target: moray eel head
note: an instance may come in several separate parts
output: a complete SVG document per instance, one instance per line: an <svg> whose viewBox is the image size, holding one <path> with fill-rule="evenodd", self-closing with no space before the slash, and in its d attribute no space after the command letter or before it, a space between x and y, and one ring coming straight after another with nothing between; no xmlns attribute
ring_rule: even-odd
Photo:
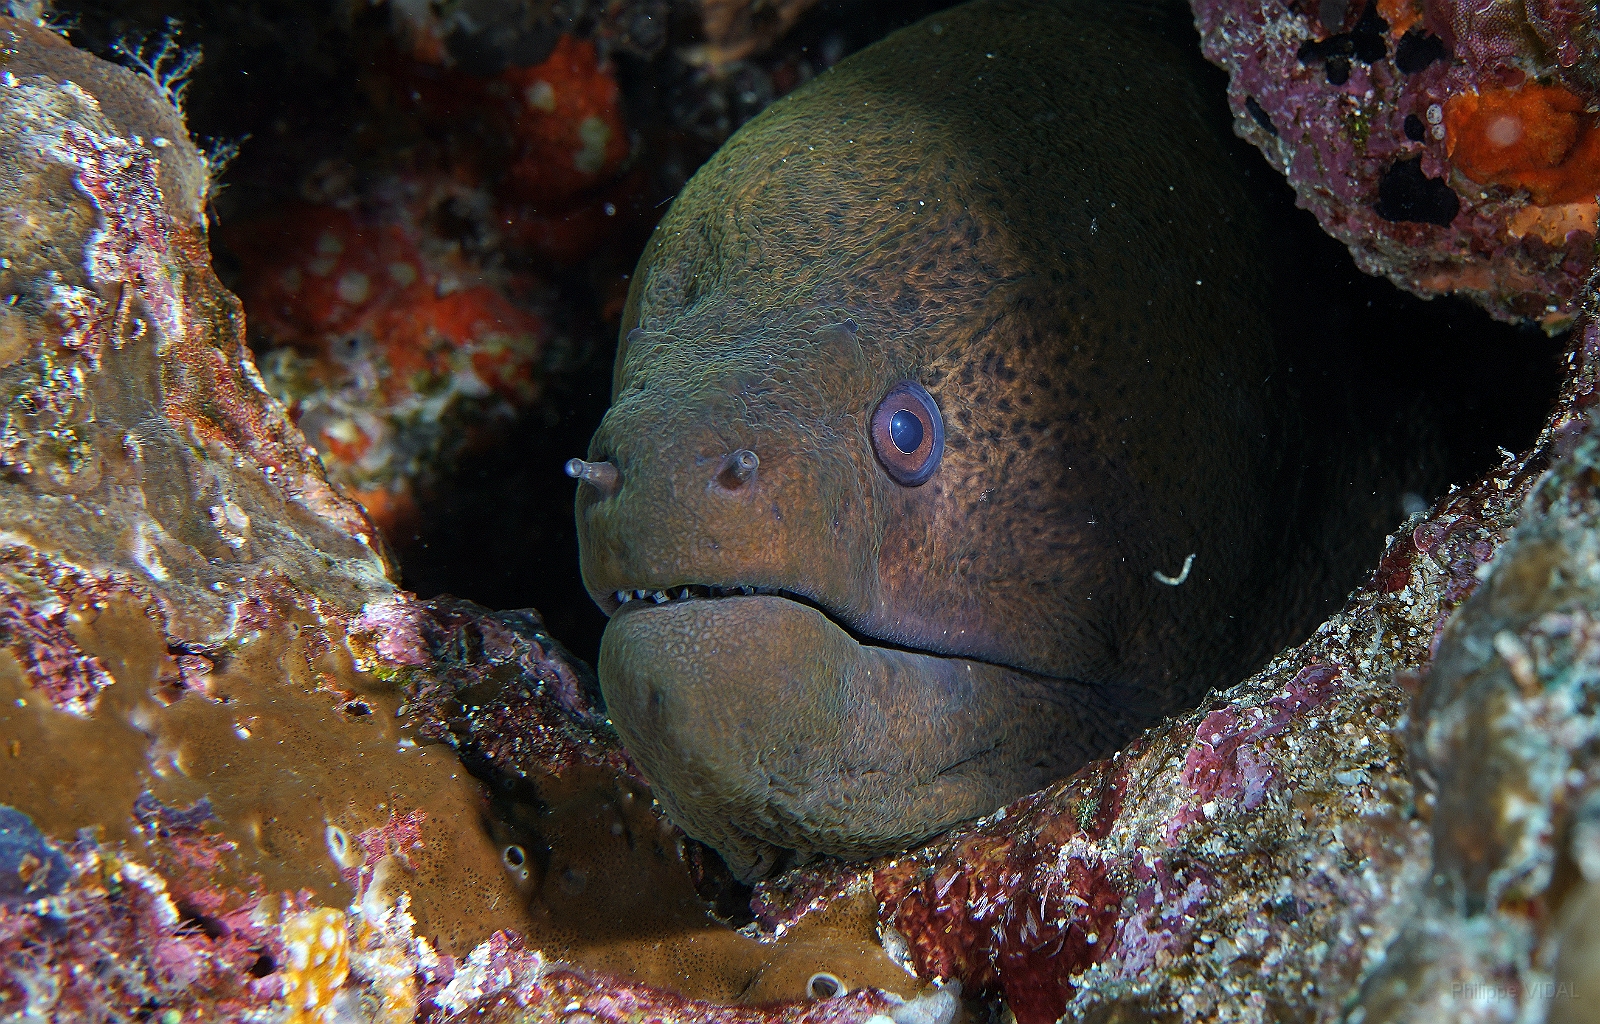
<svg viewBox="0 0 1600 1024"><path fill-rule="evenodd" d="M941 13L847 59L745 125L687 184L652 236L632 281L607 413L575 475L582 570L588 591L610 616L598 667L611 718L672 819L753 879L798 854L872 855L903 847L1039 788L1259 662L1309 619L1304 565L1290 573L1301 471L1266 381L1279 381L1265 299L1271 280L1258 219L1182 4L983 0Z"/></svg>
<svg viewBox="0 0 1600 1024"><path fill-rule="evenodd" d="M602 642L600 671L609 713L673 820L720 851L743 878L765 875L785 852L868 855L989 811L1085 758L1087 750L1065 738L1083 732L1088 714L1072 689L1040 675L949 653L980 650L983 616L923 572L909 552L933 549L945 500L942 415L929 391L864 354L879 347L848 321L756 329L732 344L713 327L707 339L633 331L620 358L616 397L591 446L591 464L609 467L577 497L585 581L596 601L613 615Z"/></svg>

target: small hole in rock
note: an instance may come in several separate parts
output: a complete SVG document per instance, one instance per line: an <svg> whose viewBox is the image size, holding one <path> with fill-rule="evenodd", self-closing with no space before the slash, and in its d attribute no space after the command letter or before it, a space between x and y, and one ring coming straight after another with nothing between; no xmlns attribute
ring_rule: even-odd
<svg viewBox="0 0 1600 1024"><path fill-rule="evenodd" d="M337 826L329 824L325 831L325 840L332 859L341 866L347 866L350 854L350 843L346 832Z"/></svg>
<svg viewBox="0 0 1600 1024"><path fill-rule="evenodd" d="M844 993L844 984L835 976L826 972L818 972L810 978L807 987L807 991L810 998L819 1000L833 998Z"/></svg>
<svg viewBox="0 0 1600 1024"><path fill-rule="evenodd" d="M180 916L179 931L197 931L212 940L230 934L231 930L227 925L218 919L206 914L187 901L179 900L175 904Z"/></svg>

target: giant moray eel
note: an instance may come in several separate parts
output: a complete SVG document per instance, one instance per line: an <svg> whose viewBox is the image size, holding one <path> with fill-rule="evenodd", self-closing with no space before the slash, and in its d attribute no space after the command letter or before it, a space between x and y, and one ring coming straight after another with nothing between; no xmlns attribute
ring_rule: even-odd
<svg viewBox="0 0 1600 1024"><path fill-rule="evenodd" d="M753 879L795 854L873 855L983 814L1111 750L1132 733L1254 667L1352 581L1325 558L1311 503L1324 464L1272 379L1280 359L1269 314L1270 254L1265 221L1246 189L1214 74L1202 64L1182 5L1074 0L981 0L923 20L846 60L747 124L689 181L651 238L632 283L607 412L574 476L584 584L609 615L598 668L610 716L671 818Z"/></svg>

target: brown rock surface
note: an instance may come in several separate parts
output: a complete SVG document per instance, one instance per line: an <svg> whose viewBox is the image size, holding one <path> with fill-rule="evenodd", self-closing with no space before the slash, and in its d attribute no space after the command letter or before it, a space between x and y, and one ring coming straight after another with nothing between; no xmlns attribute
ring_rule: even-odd
<svg viewBox="0 0 1600 1024"><path fill-rule="evenodd" d="M213 884L311 891L342 904L351 895L330 844L406 815L421 817L425 854L414 857L416 907L445 946L467 948L501 924L521 923L497 851L476 827L478 792L450 752L417 746L395 713L401 694L356 669L342 634L347 621L394 591L363 515L329 488L313 455L261 387L241 338L239 306L209 271L202 211L208 169L150 81L81 54L47 31L12 22L4 24L4 93L0 97L0 160L7 166L0 202L13 229L0 234L7 320L20 340L0 376L7 414L0 436L0 599L9 654L0 671L8 697L0 730L16 767L0 780L0 800L21 809L58 840L90 827L108 844L135 840L134 801L144 792L168 808L209 800L218 838L232 846Z"/></svg>

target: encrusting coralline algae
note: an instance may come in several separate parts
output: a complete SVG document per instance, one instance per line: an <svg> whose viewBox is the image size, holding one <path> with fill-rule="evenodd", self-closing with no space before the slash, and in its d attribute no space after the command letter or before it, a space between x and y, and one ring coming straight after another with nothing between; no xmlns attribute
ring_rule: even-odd
<svg viewBox="0 0 1600 1024"><path fill-rule="evenodd" d="M1315 213L1324 230L1347 245L1360 268L1422 296L1463 293L1502 319L1531 318L1553 332L1570 326L1579 307L1595 241L1600 183L1600 129L1593 110L1600 93L1600 27L1591 4L1569 0L1344 0L1294 4L1265 0L1193 0L1206 57L1230 73L1229 100L1238 134L1252 142L1295 189L1298 203Z"/></svg>

